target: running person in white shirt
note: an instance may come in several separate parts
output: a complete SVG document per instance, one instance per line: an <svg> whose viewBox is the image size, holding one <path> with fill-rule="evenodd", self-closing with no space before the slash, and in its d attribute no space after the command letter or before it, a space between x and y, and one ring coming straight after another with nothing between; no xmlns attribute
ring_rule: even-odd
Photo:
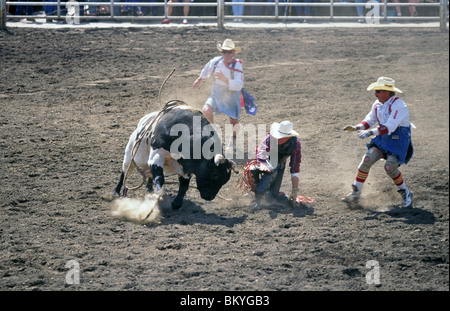
<svg viewBox="0 0 450 311"><path fill-rule="evenodd" d="M213 115L224 113L229 117L230 122L233 126L233 146L235 146L236 134L238 130L239 121L241 116L241 92L244 82L244 74L241 60L235 58L235 55L241 51L241 47L236 47L234 42L230 39L226 39L222 45L218 44L217 48L222 52L222 56L218 56L210 60L202 70L199 77L194 82L193 87L196 88L200 86L203 80L208 78L213 74L214 81L211 90L210 96L206 101L202 111L208 120L212 123L214 123Z"/></svg>
<svg viewBox="0 0 450 311"><path fill-rule="evenodd" d="M342 200L350 204L356 204L360 197L362 188L372 165L382 158L386 160L384 168L389 177L391 177L402 197L402 207L409 207L412 203L412 193L406 185L404 181L401 173L398 169L401 164L407 164L413 154L413 147L411 139L411 125L409 119L409 111L407 106L404 101L394 94L403 92L395 87L395 81L387 77L380 77L377 81L369 85L367 91L375 91L374 95L378 98L373 105L371 110L360 124L353 126L349 125L344 128L345 131L358 131L358 137L364 139L375 134L375 136L367 146L367 151L358 167L356 178L352 186L352 192ZM371 129L378 122L378 127Z"/></svg>

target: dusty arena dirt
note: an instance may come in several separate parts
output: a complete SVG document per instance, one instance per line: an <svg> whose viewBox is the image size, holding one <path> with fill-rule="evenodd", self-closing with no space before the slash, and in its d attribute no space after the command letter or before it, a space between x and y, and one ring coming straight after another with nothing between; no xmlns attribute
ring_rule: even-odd
<svg viewBox="0 0 450 311"><path fill-rule="evenodd" d="M214 28L67 29L53 30L12 28L0 34L0 132L1 136L0 239L0 290L13 291L49 290L254 291L449 291L449 35L430 28L290 29L238 29L221 31ZM162 102L179 98L200 109L209 94L208 83L194 91L192 84L206 62L218 54L215 44L231 37L241 48L246 88L256 99L259 111L255 117L243 113L242 124L266 124L290 119L300 134L303 151L300 181L300 194L314 198L316 202L298 207L274 206L253 209L251 197L236 189L238 176L234 175L212 202L201 200L196 189L190 189L181 210L162 209L160 223L144 225L112 217L111 210L116 199L112 193L120 175L124 150L129 136L142 116L159 108L158 91L164 79L175 68L161 95ZM376 97L365 89L381 75L395 78L410 111L411 120L416 126L412 134L416 153L409 164L400 168L406 182L414 194L413 207L400 208L400 197L380 162L373 167L364 189L361 208L351 209L339 200L348 193L367 142L341 130L345 125L359 123L369 111ZM176 185L167 183L165 194L174 196ZM281 189L290 192L290 181L287 172ZM128 194L133 198L143 198L143 188ZM134 174L129 183L139 184L141 178ZM222 125L228 121L221 115L215 120Z"/></svg>

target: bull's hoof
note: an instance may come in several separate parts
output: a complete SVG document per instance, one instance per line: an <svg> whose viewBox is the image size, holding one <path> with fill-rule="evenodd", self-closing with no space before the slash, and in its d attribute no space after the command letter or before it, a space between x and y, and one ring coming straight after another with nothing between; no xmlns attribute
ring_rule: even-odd
<svg viewBox="0 0 450 311"><path fill-rule="evenodd" d="M172 209L177 210L178 210L182 207L182 203L176 202L176 200L174 200L171 205L172 207Z"/></svg>
<svg viewBox="0 0 450 311"><path fill-rule="evenodd" d="M149 193L153 193L154 192L153 187L154 186L148 186L144 189Z"/></svg>

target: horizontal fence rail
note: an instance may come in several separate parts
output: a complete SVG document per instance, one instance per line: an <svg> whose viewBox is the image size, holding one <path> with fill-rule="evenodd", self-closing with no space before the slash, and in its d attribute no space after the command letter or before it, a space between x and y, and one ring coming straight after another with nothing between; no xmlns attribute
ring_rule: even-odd
<svg viewBox="0 0 450 311"><path fill-rule="evenodd" d="M367 23L372 24L389 21L400 22L426 22L433 21L438 22L442 31L447 31L448 13L448 0L440 0L438 2L402 3L392 3L385 0L380 3L372 0L363 3L347 2L349 0L330 0L326 2L296 2L280 0L271 0L274 2L226 2L222 0L207 2L178 2L170 3L166 0L158 2L149 2L145 0L141 2L130 2L109 0L104 2L69 1L65 2L60 0L48 1L11 1L1 0L0 25L3 29L7 20L33 19L37 21L44 19L76 23L92 20L126 21L147 20L161 20L168 17L167 13L168 7L215 8L213 15L170 16L170 19L177 20L188 18L192 20L216 20L219 27L223 27L225 21L238 19L258 21L297 22L300 18L306 21L326 21L330 22L349 21L359 21L363 18ZM36 12L32 15L18 15L5 13L7 6L34 7L44 8L52 6L57 9L50 15L40 12ZM427 16L397 16L394 7L412 7L427 8L434 13ZM271 14L259 15L233 15L231 6L256 7L270 9ZM121 15L121 7L136 8L158 8L160 13L140 16ZM315 10L313 15L305 16L297 16L292 7L309 7ZM88 10L93 7L108 7L107 13L92 15ZM353 8L353 15L345 16L336 13L338 8ZM370 11L363 16L357 16L356 11L357 6Z"/></svg>

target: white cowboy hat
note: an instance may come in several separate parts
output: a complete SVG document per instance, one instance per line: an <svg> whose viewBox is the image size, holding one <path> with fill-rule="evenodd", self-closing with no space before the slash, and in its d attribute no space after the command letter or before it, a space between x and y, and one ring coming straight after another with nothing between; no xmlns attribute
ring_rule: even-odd
<svg viewBox="0 0 450 311"><path fill-rule="evenodd" d="M286 137L299 136L299 134L294 130L293 129L293 125L291 122L287 121L283 121L280 123L274 122L271 127L270 133L274 138L278 139Z"/></svg>
<svg viewBox="0 0 450 311"><path fill-rule="evenodd" d="M217 47L219 51L224 51L222 50L229 51L235 51L235 53L237 53L241 52L242 49L240 47L236 47L234 42L230 39L225 39L222 45L221 46L219 42L217 45Z"/></svg>
<svg viewBox="0 0 450 311"><path fill-rule="evenodd" d="M384 90L394 92L403 93L401 90L395 87L395 80L392 79L388 77L379 77L377 81L377 82L372 83L368 86L367 90L369 91L376 90Z"/></svg>

